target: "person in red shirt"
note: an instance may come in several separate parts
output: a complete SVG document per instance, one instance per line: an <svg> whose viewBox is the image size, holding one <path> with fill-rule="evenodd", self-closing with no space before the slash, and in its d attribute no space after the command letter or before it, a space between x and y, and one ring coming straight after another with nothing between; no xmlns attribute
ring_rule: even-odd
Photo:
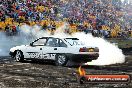
<svg viewBox="0 0 132 88"><path fill-rule="evenodd" d="M16 26L14 24L12 27L12 32L16 32Z"/></svg>

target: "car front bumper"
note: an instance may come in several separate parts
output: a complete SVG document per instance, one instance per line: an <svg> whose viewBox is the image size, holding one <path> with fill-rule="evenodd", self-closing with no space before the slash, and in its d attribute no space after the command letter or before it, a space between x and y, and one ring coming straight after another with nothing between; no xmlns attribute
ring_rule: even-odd
<svg viewBox="0 0 132 88"><path fill-rule="evenodd" d="M13 52L9 52L9 53L10 56L14 56L14 53Z"/></svg>

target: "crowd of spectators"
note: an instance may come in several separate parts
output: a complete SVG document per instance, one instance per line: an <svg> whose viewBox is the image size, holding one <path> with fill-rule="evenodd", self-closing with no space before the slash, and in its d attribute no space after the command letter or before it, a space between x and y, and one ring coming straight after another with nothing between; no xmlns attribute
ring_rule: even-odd
<svg viewBox="0 0 132 88"><path fill-rule="evenodd" d="M69 30L65 32L70 33L77 32L79 31L87 33L91 33L95 36L114 37L125 36L132 36L132 9L131 11L132 6L132 2L129 1L131 0L123 0L125 1L117 0L4 0L0 0L0 30L3 31L10 33L15 33L19 31L20 31L20 26L24 24L31 25L29 26L37 25L41 26L43 31L44 30L53 31L57 30L57 28L67 23L69 24Z"/></svg>

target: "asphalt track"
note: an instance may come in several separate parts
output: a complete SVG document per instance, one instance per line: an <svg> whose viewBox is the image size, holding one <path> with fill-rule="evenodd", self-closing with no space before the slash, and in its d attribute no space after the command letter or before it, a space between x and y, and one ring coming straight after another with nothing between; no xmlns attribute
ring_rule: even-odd
<svg viewBox="0 0 132 88"><path fill-rule="evenodd" d="M41 61L34 62L30 61L27 61L23 63L19 62L15 62L15 60L9 57L0 57L0 88L17 87L28 87L28 88L32 87L36 87L55 88L110 88L114 87L119 88L117 87L124 88L132 88L132 82L125 84L104 84L106 83L101 84L95 83L97 84L89 84L87 83L82 85L78 83L75 74L78 74L78 70L77 72L78 66L70 67L65 67L55 66L53 63ZM129 74L131 77L132 73L132 55L130 54L128 55L126 55L126 62L122 64L117 64L106 66L84 66L85 69L88 74Z"/></svg>

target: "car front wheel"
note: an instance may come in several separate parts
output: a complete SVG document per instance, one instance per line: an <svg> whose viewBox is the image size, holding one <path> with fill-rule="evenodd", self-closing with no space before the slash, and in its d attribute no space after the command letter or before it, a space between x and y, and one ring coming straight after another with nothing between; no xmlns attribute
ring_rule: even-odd
<svg viewBox="0 0 132 88"><path fill-rule="evenodd" d="M56 64L58 66L62 66L66 65L66 64L68 60L66 56L67 55L61 54L60 54L56 55L55 65Z"/></svg>
<svg viewBox="0 0 132 88"><path fill-rule="evenodd" d="M17 62L22 62L24 59L22 52L18 50L19 51L16 51L15 57L14 57Z"/></svg>

